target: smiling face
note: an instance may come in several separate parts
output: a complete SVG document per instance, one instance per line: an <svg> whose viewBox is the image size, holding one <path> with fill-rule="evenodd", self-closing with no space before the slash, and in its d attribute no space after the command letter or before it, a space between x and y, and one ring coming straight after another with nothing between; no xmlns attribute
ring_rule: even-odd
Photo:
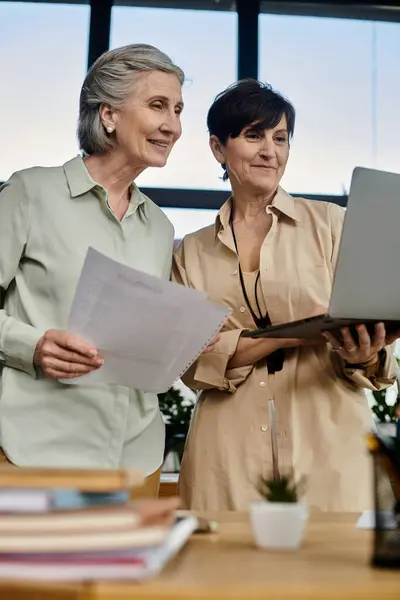
<svg viewBox="0 0 400 600"><path fill-rule="evenodd" d="M176 75L155 70L138 74L135 79L133 92L131 96L124 104L122 108L116 109L108 105L102 105L100 112L102 122L106 129L111 127L114 148L123 153L127 162L132 166L142 168L164 166L174 145L181 135L181 122L180 117L183 107L181 85Z"/></svg>
<svg viewBox="0 0 400 600"><path fill-rule="evenodd" d="M221 164L225 164L233 190L239 187L247 189L250 193L263 194L274 194L285 171L289 155L289 138L286 118L284 114L275 127L268 129L259 129L255 123L244 128L237 137L229 137L224 145L214 136L210 137L210 146L215 157Z"/></svg>

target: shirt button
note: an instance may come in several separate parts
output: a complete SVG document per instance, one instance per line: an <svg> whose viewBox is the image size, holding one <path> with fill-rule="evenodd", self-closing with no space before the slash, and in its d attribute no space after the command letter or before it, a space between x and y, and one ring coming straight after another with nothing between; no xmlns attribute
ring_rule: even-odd
<svg viewBox="0 0 400 600"><path fill-rule="evenodd" d="M261 429L262 432L266 432L268 429L269 428L265 425L263 425L262 424Z"/></svg>
<svg viewBox="0 0 400 600"><path fill-rule="evenodd" d="M243 313L246 311L245 307L241 306L243 307L240 307L240 312Z"/></svg>
<svg viewBox="0 0 400 600"><path fill-rule="evenodd" d="M232 275L237 275L238 271L236 268L232 273Z"/></svg>
<svg viewBox="0 0 400 600"><path fill-rule="evenodd" d="M265 387L265 382L263 381L261 381L259 385L261 386L259 387Z"/></svg>

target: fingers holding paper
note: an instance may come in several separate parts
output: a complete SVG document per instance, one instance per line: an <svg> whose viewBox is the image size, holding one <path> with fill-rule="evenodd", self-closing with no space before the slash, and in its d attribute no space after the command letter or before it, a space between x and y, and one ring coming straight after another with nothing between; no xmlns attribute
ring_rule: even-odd
<svg viewBox="0 0 400 600"><path fill-rule="evenodd" d="M333 350L349 364L361 364L373 362L378 359L378 353L387 345L386 332L384 323L380 322L375 325L374 332L371 337L366 327L364 324L356 325L358 340L355 339L348 327L342 327L338 333L326 332L322 333L329 343L331 343Z"/></svg>
<svg viewBox="0 0 400 600"><path fill-rule="evenodd" d="M104 362L102 357L98 353L97 349L80 338L66 331L52 329L46 332L39 340L35 349L33 361L35 366L39 367L46 376L55 379L70 379L84 375L102 366Z"/></svg>
<svg viewBox="0 0 400 600"><path fill-rule="evenodd" d="M221 337L220 334L217 334L213 339L206 347L203 352L206 353L211 352L216 349L215 348Z"/></svg>

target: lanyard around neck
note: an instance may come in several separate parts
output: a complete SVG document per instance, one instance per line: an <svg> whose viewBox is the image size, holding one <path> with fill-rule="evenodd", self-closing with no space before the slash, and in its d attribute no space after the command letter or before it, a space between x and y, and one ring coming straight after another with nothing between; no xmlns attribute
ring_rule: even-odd
<svg viewBox="0 0 400 600"><path fill-rule="evenodd" d="M258 311L259 315L256 314L253 309L249 300L244 281L243 274L240 262L240 259L236 237L234 229L233 221L231 215L230 221L230 225L234 242L235 247L238 259L238 268L239 278L242 290L243 295L247 306L258 329L264 328L271 324L271 322L267 312L263 317L262 313L258 299L258 295L257 290L258 282L260 278L260 271L258 271L255 284L254 293Z"/></svg>

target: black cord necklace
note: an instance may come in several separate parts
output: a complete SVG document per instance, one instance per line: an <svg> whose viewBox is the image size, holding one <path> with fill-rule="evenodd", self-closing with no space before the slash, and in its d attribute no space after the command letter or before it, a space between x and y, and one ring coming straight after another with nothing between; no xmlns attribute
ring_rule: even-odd
<svg viewBox="0 0 400 600"><path fill-rule="evenodd" d="M259 314L257 315L253 309L249 300L243 276L238 249L238 247L233 224L232 218L230 224L235 247L238 258L238 266L239 278L242 290L243 295L247 306L258 329L262 329L272 324L271 323L268 313L262 314L258 298L258 284L260 277L260 271L258 271L255 283L254 292L257 309Z"/></svg>
<svg viewBox="0 0 400 600"><path fill-rule="evenodd" d="M232 214L231 212L230 224L238 261L238 268L239 278L243 295L247 306L258 329L262 329L272 324L267 311L263 317L258 298L257 288L260 277L260 270L258 270L255 285L254 293L259 316L254 311L250 303L247 293L240 261L237 242L233 224ZM278 349L266 357L267 368L269 373L272 374L282 370L285 356L284 349Z"/></svg>

